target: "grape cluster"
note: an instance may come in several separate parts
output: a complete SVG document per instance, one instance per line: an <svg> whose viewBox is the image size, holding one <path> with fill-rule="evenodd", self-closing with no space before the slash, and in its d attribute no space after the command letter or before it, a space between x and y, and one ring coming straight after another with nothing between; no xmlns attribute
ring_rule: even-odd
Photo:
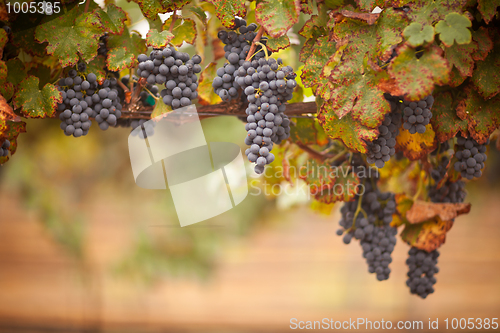
<svg viewBox="0 0 500 333"><path fill-rule="evenodd" d="M367 162L371 164L375 163L376 168L382 168L385 164L395 153L396 137L399 133L399 129L401 122L400 105L398 101L392 98L388 98L391 108L391 112L385 115L385 117L382 123L378 128L379 132L379 137L371 142L367 142L368 147L367 156Z"/></svg>
<svg viewBox="0 0 500 333"><path fill-rule="evenodd" d="M225 65L217 70L217 75L214 79L212 85L216 94L224 101L229 101L238 97L239 89L244 87L237 81L238 76L243 77L247 75L246 71L240 70L241 66L243 65L251 47L251 43L257 34L255 31L257 26L254 22L246 27L246 21L236 17L236 29L240 32L219 30L218 37L224 44L225 58L229 61ZM266 52L262 49L252 55L252 59L258 60L265 57ZM260 43L265 46L267 42L267 38L262 36ZM266 49L268 56L273 52Z"/></svg>
<svg viewBox="0 0 500 333"><path fill-rule="evenodd" d="M163 89L160 93L164 103L172 107L172 109L176 109L190 105L194 99L198 97L197 89L198 85L198 78L196 74L201 72L201 56L195 55L190 59L189 54L177 51L172 47L168 47L163 49L156 49L151 52L149 56L142 54L138 55L139 66L137 73L138 76L147 79L147 83L151 85L158 84L165 84L166 89Z"/></svg>
<svg viewBox="0 0 500 333"><path fill-rule="evenodd" d="M255 171L258 175L263 173L265 165L271 163L275 158L271 151L274 143L279 144L284 140L288 139L290 131L290 121L284 113L286 106L285 102L292 98L294 89L297 84L295 80L296 75L290 66L282 66L282 60L268 59L262 58L251 62L247 61L240 67L242 76L238 76L238 83L243 89L249 103L246 110L247 118L245 144L251 146L245 152L250 162L256 162Z"/></svg>
<svg viewBox="0 0 500 333"><path fill-rule="evenodd" d="M434 288L433 287L436 282L435 274L439 272L437 265L437 259L440 253L436 250L429 252L412 247L408 252L409 258L405 261L409 268L409 272L407 274L408 278L406 282L407 285L410 289L411 294L415 294L425 299L430 294L434 292Z"/></svg>
<svg viewBox="0 0 500 333"><path fill-rule="evenodd" d="M356 195L355 200L349 202L345 202L341 209L342 217L338 224L343 228L337 230L337 235L343 235L343 242L348 245L353 238L360 240L360 244L363 250L363 255L368 265L368 272L376 274L377 280L382 281L388 279L391 271L389 265L392 261L392 255L396 242L397 229L389 225L392 221L392 216L396 210L395 195L389 192L381 193L374 185L373 187L369 177L364 185L365 189L362 196Z"/></svg>
<svg viewBox="0 0 500 333"><path fill-rule="evenodd" d="M426 125L429 124L432 114L431 109L434 102L434 99L432 95L430 95L425 98L417 102L412 102L403 100L404 109L403 110L403 128L407 130L412 134L418 133L423 134L426 130Z"/></svg>
<svg viewBox="0 0 500 333"><path fill-rule="evenodd" d="M437 167L432 169L430 173L431 177L437 182L438 182L443 178L444 178L447 172L447 168L450 160L447 156L442 156Z"/></svg>
<svg viewBox="0 0 500 333"><path fill-rule="evenodd" d="M465 199L467 194L465 190L465 183L462 181L450 182L452 181L448 180L439 188L435 185L429 187L428 195L431 201L437 203L462 203Z"/></svg>
<svg viewBox="0 0 500 333"><path fill-rule="evenodd" d="M9 152L8 148L10 147L10 141L8 140L4 140L2 144L0 146L0 157L7 156Z"/></svg>
<svg viewBox="0 0 500 333"><path fill-rule="evenodd" d="M458 161L454 165L455 171L461 172L461 176L470 180L481 177L484 164L487 158L486 151L486 147L489 143L489 138L485 144L480 144L472 138L465 138L460 135L457 135L457 143L455 149L455 156Z"/></svg>
<svg viewBox="0 0 500 333"><path fill-rule="evenodd" d="M98 84L96 75L92 73L85 75L86 67L85 63L78 63L78 70L72 69L68 72L68 76L59 80L58 88L61 93L63 100L57 107L60 112L61 128L67 136L81 137L87 134L91 125L91 117L95 118L101 129L106 130L110 125L114 126L117 120L121 115L121 105L118 97L118 93L115 88L116 80L105 80L101 86Z"/></svg>
<svg viewBox="0 0 500 333"><path fill-rule="evenodd" d="M108 52L107 45L107 41L109 37L109 35L106 31L104 35L103 35L99 38L99 42L98 55L101 55L106 56Z"/></svg>

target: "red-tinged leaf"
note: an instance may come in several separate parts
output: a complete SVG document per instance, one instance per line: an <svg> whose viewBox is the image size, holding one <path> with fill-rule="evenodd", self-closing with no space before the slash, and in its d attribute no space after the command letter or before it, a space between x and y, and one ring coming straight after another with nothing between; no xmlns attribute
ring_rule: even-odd
<svg viewBox="0 0 500 333"><path fill-rule="evenodd" d="M386 8L390 6L392 6L397 7L408 1L390 0L355 0L358 5L362 10L371 12L377 5L381 8Z"/></svg>
<svg viewBox="0 0 500 333"><path fill-rule="evenodd" d="M285 49L289 47L290 45L290 41L287 35L283 35L283 36L276 38L271 38L268 40L266 45L268 49L274 52L276 52L281 49Z"/></svg>
<svg viewBox="0 0 500 333"><path fill-rule="evenodd" d="M317 38L321 36L328 36L330 30L327 28L327 24L330 18L329 18L327 10L320 5L318 9L318 15L312 15L304 24L298 33L302 36L308 39L313 38Z"/></svg>
<svg viewBox="0 0 500 333"><path fill-rule="evenodd" d="M299 118L293 118L293 124L291 125L290 136L291 141L295 143L300 143L306 145L322 145L328 143L327 136L317 119Z"/></svg>
<svg viewBox="0 0 500 333"><path fill-rule="evenodd" d="M434 23L445 18L446 15L452 12L462 12L462 10L465 6L468 0L413 0L409 5L411 9L408 13L408 17L413 21L423 24L427 24L434 25Z"/></svg>
<svg viewBox="0 0 500 333"><path fill-rule="evenodd" d="M99 8L94 9L98 16L105 30L110 33L115 34L119 34L123 33L124 28L124 24L127 19L126 13L119 7L113 4L106 5L106 12Z"/></svg>
<svg viewBox="0 0 500 333"><path fill-rule="evenodd" d="M488 100L484 100L474 89L467 87L465 90L466 97L464 100L460 101L457 107L457 114L460 119L467 120L469 134L479 143L485 143L493 131L500 126L500 95Z"/></svg>
<svg viewBox="0 0 500 333"><path fill-rule="evenodd" d="M180 9L190 1L188 0L131 0L138 4L144 16L151 19L156 17L157 14L161 14L174 11L175 10Z"/></svg>
<svg viewBox="0 0 500 333"><path fill-rule="evenodd" d="M25 115L34 118L40 118L51 117L54 115L57 108L57 104L62 102L62 97L60 92L50 83L45 85L42 90L39 90L39 79L33 76L29 76L19 84L19 90L14 99L14 106L17 108L21 108L21 112Z"/></svg>
<svg viewBox="0 0 500 333"><path fill-rule="evenodd" d="M487 99L491 98L496 95L500 92L500 39L498 37L494 48L483 61L477 61L477 67L472 76L472 81L476 89L483 97Z"/></svg>
<svg viewBox="0 0 500 333"><path fill-rule="evenodd" d="M365 13L352 11L344 9L340 11L340 14L345 17L355 19L366 22L368 25L372 25L376 22L380 15L380 13Z"/></svg>
<svg viewBox="0 0 500 333"><path fill-rule="evenodd" d="M442 221L437 217L424 223L416 224L407 224L401 235L401 239L413 247L430 252L438 248L445 243L446 237L446 233L450 230L453 225L453 221Z"/></svg>
<svg viewBox="0 0 500 333"><path fill-rule="evenodd" d="M3 55L3 49L7 43L9 39L7 33L4 29L1 29L0 32L0 60Z"/></svg>
<svg viewBox="0 0 500 333"><path fill-rule="evenodd" d="M408 130L401 128L399 134L396 138L396 149L403 152L404 156L411 160L419 160L427 155L437 147L437 142L435 139L435 134L430 124L426 126L426 132L422 134L418 133L410 134Z"/></svg>
<svg viewBox="0 0 500 333"><path fill-rule="evenodd" d="M207 0L215 6L215 12L217 17L226 28L233 29L235 26L235 16L244 18L246 15L246 11L245 0Z"/></svg>
<svg viewBox="0 0 500 333"><path fill-rule="evenodd" d="M174 26L172 32L172 33L175 36L170 42L174 45L179 47L185 42L193 45L197 35L196 26L195 22L190 19L178 19L174 22ZM167 30L171 27L172 17L171 17L163 23L163 30Z"/></svg>
<svg viewBox="0 0 500 333"><path fill-rule="evenodd" d="M26 123L22 122L15 122L7 121L3 127L2 125L3 120L0 118L0 137L3 141L6 139L10 141L10 147L7 149L10 151L10 155L12 155L16 152L17 148L17 139L20 133L26 133ZM8 161L10 156L4 156L0 158L0 165L1 165ZM6 129L2 131L4 127Z"/></svg>
<svg viewBox="0 0 500 333"><path fill-rule="evenodd" d="M201 72L200 77L198 89L198 102L203 105L207 105L216 104L220 102L220 97L216 95L212 86L212 82L216 75L216 68L217 64L215 62L211 62L211 63L207 65L203 71Z"/></svg>
<svg viewBox="0 0 500 333"><path fill-rule="evenodd" d="M107 42L108 52L107 62L109 70L118 71L123 70L123 69L136 66L137 63L136 56L146 52L147 48L141 36L134 32L130 33L128 29L125 26L124 31L121 35L110 35Z"/></svg>
<svg viewBox="0 0 500 333"><path fill-rule="evenodd" d="M301 13L302 12L306 14L312 14L314 9L313 2L312 0L300 0Z"/></svg>
<svg viewBox="0 0 500 333"><path fill-rule="evenodd" d="M15 47L24 49L23 51L33 56L43 57L46 53L46 48L49 43L39 43L35 38L35 30L40 22L45 18L45 15L31 14L27 14L29 15L24 15L15 20L11 26L12 30L12 43Z"/></svg>
<svg viewBox="0 0 500 333"><path fill-rule="evenodd" d="M290 28L296 23L298 22L300 11L300 0L282 0L278 1L272 0L259 0L255 9L256 13L256 21L263 26L267 33L272 37L276 38L285 35Z"/></svg>
<svg viewBox="0 0 500 333"><path fill-rule="evenodd" d="M391 76L395 79L397 84L404 94L405 99L415 101L419 100L431 94L435 84L441 85L446 84L449 79L450 68L448 63L442 56L442 50L435 46L424 51L419 59L416 55L416 50L407 46L403 46L399 51L397 57L393 59L388 70Z"/></svg>
<svg viewBox="0 0 500 333"><path fill-rule="evenodd" d="M104 32L103 26L96 12L90 12L86 13L78 6L76 6L65 13L55 18L49 17L45 18L35 31L35 38L40 42L48 42L47 51L48 53L57 57L63 67L76 64L79 60L79 56L86 61L92 60L97 54L99 38Z"/></svg>
<svg viewBox="0 0 500 333"><path fill-rule="evenodd" d="M321 79L320 76L323 68L329 59L331 55L335 54L336 50L334 41L328 41L328 37L327 36L316 39L309 39L304 45L300 54L300 61L304 62L305 65L302 71L301 79L305 87L312 87L318 84Z"/></svg>
<svg viewBox="0 0 500 333"><path fill-rule="evenodd" d="M443 142L455 137L459 130L463 136L468 136L467 129L467 120L463 120L458 117L456 113L456 109L458 102L454 101L450 92L440 92L434 95L435 100L432 109L433 115L431 119L431 123L436 135L438 141Z"/></svg>
<svg viewBox="0 0 500 333"><path fill-rule="evenodd" d="M483 17L484 21L488 24L493 18L496 14L497 12L497 8L500 4L497 0L478 0L478 9L481 14Z"/></svg>
<svg viewBox="0 0 500 333"><path fill-rule="evenodd" d="M27 74L25 66L23 62L17 58L15 58L7 61L7 66L8 70L7 81L13 84L14 87L18 87L17 86L20 82L26 78Z"/></svg>
<svg viewBox="0 0 500 333"><path fill-rule="evenodd" d="M455 66L458 70L462 76L471 76L474 68L474 62L472 54L478 50L477 44L473 41L470 42L472 43L460 45L455 43L450 47L445 48L445 57L448 62L450 66Z"/></svg>
<svg viewBox="0 0 500 333"><path fill-rule="evenodd" d="M434 218L439 217L443 221L450 221L463 214L467 214L470 212L471 204L469 203L435 203L423 201L415 201L410 209L406 213L406 218L410 224L416 224L424 222Z"/></svg>
<svg viewBox="0 0 500 333"><path fill-rule="evenodd" d="M352 172L352 168L346 163L338 167L332 167L330 163L324 162L317 162L314 158L307 161L307 174L301 176L307 183L311 194L316 200L327 204L339 201L350 201L355 197L357 186L360 185L360 179Z"/></svg>
<svg viewBox="0 0 500 333"><path fill-rule="evenodd" d="M105 69L106 67L106 59L104 56L100 55L87 64L87 70L89 73L93 73L96 75L98 83L102 84L105 79L107 74Z"/></svg>
<svg viewBox="0 0 500 333"><path fill-rule="evenodd" d="M159 31L155 29L151 29L148 33L147 35L146 42L147 46L149 46L155 48L164 48L174 37L174 35L167 30L159 32Z"/></svg>
<svg viewBox="0 0 500 333"><path fill-rule="evenodd" d="M453 88L460 86L467 78L467 76L463 76L457 68L458 67L453 66L450 72L450 76L449 78L448 85Z"/></svg>
<svg viewBox="0 0 500 333"><path fill-rule="evenodd" d="M478 60L484 60L488 54L493 48L493 42L489 35L488 31L485 27L481 27L476 31L472 31L472 39L477 43L478 47L477 52L473 53L473 59L477 61Z"/></svg>
<svg viewBox="0 0 500 333"><path fill-rule="evenodd" d="M5 96L0 95L0 121L4 121L4 125L6 121L21 121L20 117L15 114L12 108L7 102L7 100L3 97ZM2 130L0 127L0 134Z"/></svg>
<svg viewBox="0 0 500 333"><path fill-rule="evenodd" d="M347 148L363 153L366 153L367 149L366 141L373 141L378 135L378 130L364 126L355 120L349 115L339 119L336 115L331 105L325 101L319 110L318 119L323 128L329 137L333 139L339 139L345 144Z"/></svg>
<svg viewBox="0 0 500 333"><path fill-rule="evenodd" d="M9 13L7 8L4 2L0 2L0 20L6 22L9 20Z"/></svg>

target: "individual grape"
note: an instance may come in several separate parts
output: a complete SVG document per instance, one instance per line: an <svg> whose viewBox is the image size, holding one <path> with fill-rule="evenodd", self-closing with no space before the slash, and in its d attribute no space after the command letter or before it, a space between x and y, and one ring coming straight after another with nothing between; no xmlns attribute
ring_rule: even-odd
<svg viewBox="0 0 500 333"><path fill-rule="evenodd" d="M407 130L412 134L418 133L423 134L426 130L426 125L429 124L432 114L431 109L434 102L434 99L432 95L430 95L425 98L421 100L416 102L411 102L403 99L403 128Z"/></svg>

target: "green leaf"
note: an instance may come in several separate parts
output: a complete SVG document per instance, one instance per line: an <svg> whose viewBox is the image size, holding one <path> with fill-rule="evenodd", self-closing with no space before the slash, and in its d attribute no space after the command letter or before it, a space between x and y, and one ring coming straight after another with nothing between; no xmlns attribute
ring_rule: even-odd
<svg viewBox="0 0 500 333"><path fill-rule="evenodd" d="M201 8L197 6L191 6L190 8L189 6L189 11L196 15L196 16L201 22L201 23L206 25L207 21L207 16L204 10Z"/></svg>
<svg viewBox="0 0 500 333"><path fill-rule="evenodd" d="M446 15L453 12L462 12L468 0L414 0L410 5L411 9L406 15L413 21L423 24L427 24L432 25L436 22L445 18Z"/></svg>
<svg viewBox="0 0 500 333"><path fill-rule="evenodd" d="M119 34L123 33L124 28L124 24L127 19L126 14L122 9L113 4L106 5L106 13L99 7L95 9L95 11L99 17L102 24L105 30L106 31L113 34Z"/></svg>
<svg viewBox="0 0 500 333"><path fill-rule="evenodd" d="M233 29L235 26L235 16L241 17L245 17L247 12L245 4L245 0L207 0L215 6L215 12L217 17L226 28Z"/></svg>
<svg viewBox="0 0 500 333"><path fill-rule="evenodd" d="M328 12L321 5L318 9L318 15L313 15L305 22L303 26L298 33L302 36L308 39L313 38L317 38L321 36L325 36L328 35L329 31L327 27L327 24L329 20Z"/></svg>
<svg viewBox="0 0 500 333"><path fill-rule="evenodd" d="M283 35L283 36L276 38L269 38L266 45L268 49L274 52L276 52L281 49L285 49L289 47L290 45L290 41L287 35Z"/></svg>
<svg viewBox="0 0 500 333"><path fill-rule="evenodd" d="M147 35L146 42L147 46L149 46L155 48L164 48L174 37L174 35L167 30L166 30L159 32L155 29L151 29L148 33Z"/></svg>
<svg viewBox="0 0 500 333"><path fill-rule="evenodd" d="M301 175L301 178L307 182L310 192L316 200L327 204L339 201L351 201L355 196L356 192L356 188L360 183L359 178L351 172L352 168L346 163L338 167L332 167L330 163L326 162L319 162L314 159L310 159L307 163L307 175Z"/></svg>
<svg viewBox="0 0 500 333"><path fill-rule="evenodd" d="M16 19L11 27L12 29L12 43L18 48L22 48L24 52L28 53L29 55L43 57L46 53L47 43L40 43L35 40L35 31L37 27L45 17L45 15L39 15L31 14L24 17Z"/></svg>
<svg viewBox="0 0 500 333"><path fill-rule="evenodd" d="M452 65L456 67L462 76L471 76L474 68L474 62L472 54L478 50L478 47L476 43L472 41L471 43L462 45L458 44L454 44L450 47L445 48L445 57L450 65Z"/></svg>
<svg viewBox="0 0 500 333"><path fill-rule="evenodd" d="M180 9L190 1L188 0L131 0L138 4L142 12L146 18L153 19L158 15L156 14L161 14L174 11L175 10Z"/></svg>
<svg viewBox="0 0 500 333"><path fill-rule="evenodd" d="M487 24L491 23L490 22L496 14L497 12L497 8L500 4L497 0L478 0L478 9Z"/></svg>
<svg viewBox="0 0 500 333"><path fill-rule="evenodd" d="M473 41L477 43L479 49L472 55L474 60L484 60L488 54L493 48L493 42L489 35L488 30L484 27L480 27L477 31L472 31L472 35Z"/></svg>
<svg viewBox="0 0 500 333"><path fill-rule="evenodd" d="M153 110L151 115L151 119L153 119L157 117L172 111L172 110L170 107L163 103L164 102L160 99L161 100L156 100L154 109Z"/></svg>
<svg viewBox="0 0 500 333"><path fill-rule="evenodd" d="M500 96L497 96L488 100L484 100L475 90L468 86L465 90L466 98L459 103L457 107L457 114L460 119L467 120L469 134L479 143L485 143L493 131L500 126L500 108L498 107L500 104Z"/></svg>
<svg viewBox="0 0 500 333"><path fill-rule="evenodd" d="M256 21L263 26L267 33L272 37L276 38L285 35L290 28L296 23L298 22L300 11L300 4L299 0L282 0L278 1L272 0L258 0L256 8Z"/></svg>
<svg viewBox="0 0 500 333"><path fill-rule="evenodd" d="M432 109L432 113L433 115L430 121L435 132L438 141L443 142L455 137L458 132L460 131L462 135L467 136L467 120L463 120L458 117L456 113L457 102L454 101L450 92L440 92L433 95L435 99Z"/></svg>
<svg viewBox="0 0 500 333"><path fill-rule="evenodd" d="M321 73L325 64L329 59L332 54L335 54L336 50L334 41L328 41L328 37L326 36L315 39L309 39L304 45L301 51L299 59L306 64L305 65L302 71L301 79L305 87L313 87L319 83Z"/></svg>
<svg viewBox="0 0 500 333"><path fill-rule="evenodd" d="M22 113L27 116L34 118L39 118L52 117L55 113L57 106L57 104L62 102L62 97L60 92L56 88L56 87L49 83L44 86L42 90L39 90L39 79L33 76L29 76L20 83L19 90L14 99L14 104L16 108L21 108Z"/></svg>
<svg viewBox="0 0 500 333"><path fill-rule="evenodd" d="M329 137L333 139L340 139L345 144L348 149L354 150L362 153L366 153L367 149L366 141L373 141L378 136L378 132L376 129L372 129L362 125L357 121L353 120L350 114L342 118L338 118L333 110L332 106L325 101L319 109L318 120Z"/></svg>
<svg viewBox="0 0 500 333"><path fill-rule="evenodd" d="M406 27L404 31L403 30L403 35L411 46L416 47L424 44L425 43L431 43L434 39L434 28L429 25L424 25L422 28L422 24L417 22L413 22L413 23Z"/></svg>
<svg viewBox="0 0 500 333"><path fill-rule="evenodd" d="M216 75L216 69L217 65L215 62L211 62L211 63L207 65L200 75L199 83L198 88L198 102L203 105L207 105L216 104L220 102L220 96L216 95L212 86L212 82Z"/></svg>
<svg viewBox="0 0 500 333"><path fill-rule="evenodd" d="M185 42L191 44L193 44L197 34L196 30L196 26L194 21L190 19L177 19L174 23L174 27L171 33L175 36L170 42L174 45L179 47ZM163 30L169 30L172 21L172 17L171 17L163 23Z"/></svg>
<svg viewBox="0 0 500 333"><path fill-rule="evenodd" d="M5 46L7 43L9 39L7 33L4 29L1 29L0 32L0 56L2 55L2 51Z"/></svg>
<svg viewBox="0 0 500 333"><path fill-rule="evenodd" d="M6 121L5 123L1 118L0 120L0 137L1 137L10 141L10 147L7 149L10 151L10 155L12 155L16 152L17 148L17 139L20 134L26 132L26 122L20 122ZM8 161L10 156L2 156L0 159L0 165L1 165ZM2 127L2 121L5 124Z"/></svg>
<svg viewBox="0 0 500 333"><path fill-rule="evenodd" d="M147 22L148 21L150 29L155 29L161 32L163 23L158 15L156 15L152 18L146 18Z"/></svg>
<svg viewBox="0 0 500 333"><path fill-rule="evenodd" d="M136 56L142 53L146 53L147 49L143 39L136 32L129 33L128 29L125 26L124 31L121 35L110 35L108 38L107 45L108 49L107 62L108 68L113 71L120 71L126 68L137 66Z"/></svg>
<svg viewBox="0 0 500 333"><path fill-rule="evenodd" d="M317 119L301 118L293 118L293 124L290 129L290 138L294 144L298 142L305 145L322 145L327 143L327 136Z"/></svg>
<svg viewBox="0 0 500 333"><path fill-rule="evenodd" d="M76 64L79 59L79 54L86 61L93 59L97 54L99 37L105 32L96 12L84 13L77 5L74 8L56 18L46 17L36 29L35 34L35 38L40 42L48 42L47 52L57 57L63 67Z"/></svg>
<svg viewBox="0 0 500 333"><path fill-rule="evenodd" d="M26 69L23 62L17 58L15 58L7 61L8 73L7 77L7 81L11 83L16 87L21 81L25 79L27 75L26 70Z"/></svg>
<svg viewBox="0 0 500 333"><path fill-rule="evenodd" d="M455 13L451 13L446 15L445 19L438 22L435 27L436 33L440 33L440 38L443 43L444 44L449 47L453 45L454 41L458 44L467 44L471 42L471 33L468 27L471 27L472 23L470 21L466 16Z"/></svg>
<svg viewBox="0 0 500 333"><path fill-rule="evenodd" d="M388 70L390 74L395 80L398 87L403 93L406 99L416 101L421 99L431 94L435 83L441 85L446 84L449 78L450 67L445 59L441 55L442 51L439 47L434 46L424 51L421 56L417 58L417 51L408 46L404 46L399 51L399 55L393 60Z"/></svg>
<svg viewBox="0 0 500 333"><path fill-rule="evenodd" d="M497 42L493 51L489 53L487 57L482 61L477 61L477 67L473 74L472 81L477 90L484 98L488 99L493 97L500 92L500 44Z"/></svg>

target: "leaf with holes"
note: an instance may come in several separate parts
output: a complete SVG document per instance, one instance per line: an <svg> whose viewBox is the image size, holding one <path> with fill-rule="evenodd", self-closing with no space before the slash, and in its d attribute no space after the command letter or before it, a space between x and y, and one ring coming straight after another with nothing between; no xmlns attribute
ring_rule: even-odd
<svg viewBox="0 0 500 333"><path fill-rule="evenodd" d="M138 4L141 10L145 17L149 18L153 18L158 14L163 14L169 12L171 12L175 10L180 9L190 1L188 0L131 0Z"/></svg>
<svg viewBox="0 0 500 333"><path fill-rule="evenodd" d="M226 28L233 29L235 26L235 16L242 17L246 17L246 11L245 0L207 0L215 6L215 12L217 17Z"/></svg>
<svg viewBox="0 0 500 333"><path fill-rule="evenodd" d="M431 25L427 25L421 26L423 25L417 22L413 22L413 23L406 27L404 31L403 30L403 35L411 46L416 47L424 44L433 42L434 38L434 29Z"/></svg>
<svg viewBox="0 0 500 333"><path fill-rule="evenodd" d="M298 22L300 11L300 0L282 0L278 1L272 0L259 0L255 9L256 13L256 22L263 26L267 33L274 38L280 37L286 34L287 32L294 24Z"/></svg>
<svg viewBox="0 0 500 333"><path fill-rule="evenodd" d="M435 134L430 124L427 124L425 133L421 134L420 133L410 134L409 130L401 129L399 134L396 138L396 146L398 150L403 152L405 157L411 160L418 160L424 157L429 153L435 149L437 145L435 138Z"/></svg>
<svg viewBox="0 0 500 333"><path fill-rule="evenodd" d="M174 35L167 30L159 32L159 31L155 29L151 29L148 33L147 35L146 42L147 46L149 46L155 48L164 48L174 37Z"/></svg>
<svg viewBox="0 0 500 333"><path fill-rule="evenodd" d="M276 52L281 49L285 49L289 47L290 45L290 41L287 35L286 35L276 38L269 38L266 45L268 49L274 52Z"/></svg>
<svg viewBox="0 0 500 333"><path fill-rule="evenodd" d="M197 34L196 29L195 22L190 19L178 19L174 22L174 26L172 32L175 37L170 41L173 45L180 47L184 42L191 44L193 44ZM172 21L172 17L171 17L163 23L163 30L169 30Z"/></svg>
<svg viewBox="0 0 500 333"><path fill-rule="evenodd" d="M356 121L349 115L339 119L334 112L332 105L325 101L320 108L318 116L319 121L328 136L333 139L339 139L346 145L348 149L354 150L362 153L366 153L367 149L366 141L373 141L378 136L378 132L376 129L367 127L362 125L357 121Z"/></svg>
<svg viewBox="0 0 500 333"><path fill-rule="evenodd" d="M436 33L440 34L440 38L443 43L444 44L449 47L456 41L457 44L466 44L470 43L472 38L470 30L468 29L472 24L469 19L465 16L457 13L451 13L446 15L445 19L438 22L435 27Z"/></svg>
<svg viewBox="0 0 500 333"><path fill-rule="evenodd" d="M483 97L487 99L491 98L496 95L500 92L500 44L497 43L494 48L483 61L477 61L477 67L472 76L472 81L476 89Z"/></svg>
<svg viewBox="0 0 500 333"><path fill-rule="evenodd" d="M216 75L216 68L217 64L215 62L211 62L211 63L207 65L203 71L201 72L200 77L198 89L198 99L199 103L203 105L207 105L216 104L220 102L220 97L216 95L212 86L213 79Z"/></svg>
<svg viewBox="0 0 500 333"><path fill-rule="evenodd" d="M67 66L76 64L79 60L80 55L84 61L89 61L95 57L97 53L99 38L104 32L103 26L96 12L84 13L80 6L76 6L67 12L55 18L47 17L42 22L35 30L35 38L40 42L48 42L47 51L50 54L56 56L59 60L62 66Z"/></svg>
<svg viewBox="0 0 500 333"><path fill-rule="evenodd" d="M26 122L18 122L6 121L3 127L2 124L3 120L0 118L0 137L4 140L6 139L10 141L10 146L8 149L11 155L15 153L17 149L17 139L20 134L26 132ZM9 160L9 156L0 157L0 166ZM2 128L6 129L2 131Z"/></svg>
<svg viewBox="0 0 500 333"><path fill-rule="evenodd" d="M28 117L39 118L51 117L54 115L57 108L57 104L62 102L62 97L60 92L51 84L46 84L40 91L39 86L39 79L33 76L29 76L19 84L19 90L14 99L14 106L17 108L21 108L21 112Z"/></svg>
<svg viewBox="0 0 500 333"><path fill-rule="evenodd" d="M395 79L396 83L403 93L407 100L417 101L431 94L435 84L442 85L446 84L449 79L450 68L447 62L442 56L442 50L435 46L422 52L421 58L417 58L417 51L409 46L403 46L399 51L398 56L392 60L391 64L388 70L391 76Z"/></svg>
<svg viewBox="0 0 500 333"><path fill-rule="evenodd" d="M437 140L440 142L444 142L456 136L459 131L465 136L467 136L467 120L463 120L458 117L456 113L456 109L458 102L454 101L450 92L440 92L434 95L435 100L432 109L433 116L430 121L435 132Z"/></svg>
<svg viewBox="0 0 500 333"><path fill-rule="evenodd" d="M460 119L467 120L469 133L478 143L485 143L493 131L500 126L500 110L498 106L500 105L500 95L488 100L484 100L476 91L469 86L465 88L466 98L459 102L457 109L457 114Z"/></svg>
<svg viewBox="0 0 500 333"><path fill-rule="evenodd" d="M129 30L125 26L124 31L121 35L110 35L107 42L108 53L107 60L108 68L113 71L120 71L126 68L137 66L136 56L147 51L147 48L142 37L135 32L129 33Z"/></svg>

